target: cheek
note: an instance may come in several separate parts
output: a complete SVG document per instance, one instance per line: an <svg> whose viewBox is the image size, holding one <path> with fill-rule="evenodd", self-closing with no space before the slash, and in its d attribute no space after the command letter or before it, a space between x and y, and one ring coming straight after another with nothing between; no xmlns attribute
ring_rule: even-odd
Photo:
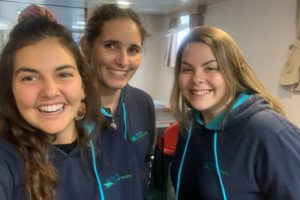
<svg viewBox="0 0 300 200"><path fill-rule="evenodd" d="M215 77L214 80L215 85L216 83L216 87L217 87L222 90L223 90L224 93L226 89L226 86L224 78L221 76L218 77Z"/></svg>
<svg viewBox="0 0 300 200"><path fill-rule="evenodd" d="M105 73L106 69L105 71L105 65L101 64L99 64L95 66L96 71L95 71L97 78L103 79L103 77Z"/></svg>
<svg viewBox="0 0 300 200"><path fill-rule="evenodd" d="M78 80L78 81L68 87L64 89L66 94L68 94L69 99L71 99L75 102L81 102L81 100L85 98L85 95L82 82L80 81L82 80Z"/></svg>
<svg viewBox="0 0 300 200"><path fill-rule="evenodd" d="M106 53L104 50L99 47L98 48L94 48L92 51L91 57L92 61L95 65L100 65L108 63L111 58L110 59L111 55L111 54Z"/></svg>
<svg viewBox="0 0 300 200"><path fill-rule="evenodd" d="M135 57L134 57L130 60L131 66L133 69L136 69L140 66L141 62L141 56L140 55Z"/></svg>
<svg viewBox="0 0 300 200"><path fill-rule="evenodd" d="M14 97L18 107L20 103L21 104L23 104L27 102L25 101L30 101L32 95L32 91L25 87L20 87L20 85L18 84L14 84L13 82L12 88L12 92ZM24 98L25 97L27 98Z"/></svg>
<svg viewBox="0 0 300 200"><path fill-rule="evenodd" d="M32 88L18 88L18 87L13 89L13 94L15 99L16 105L20 113L22 113L26 111L28 109L34 108L37 98L38 95L36 91Z"/></svg>
<svg viewBox="0 0 300 200"><path fill-rule="evenodd" d="M188 76L179 74L178 79L178 85L180 89L181 90L182 90L187 86L189 79L189 77Z"/></svg>

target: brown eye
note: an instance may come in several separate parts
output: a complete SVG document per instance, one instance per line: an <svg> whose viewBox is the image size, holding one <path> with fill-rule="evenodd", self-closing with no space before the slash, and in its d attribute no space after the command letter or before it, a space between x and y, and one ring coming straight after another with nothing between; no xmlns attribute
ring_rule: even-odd
<svg viewBox="0 0 300 200"><path fill-rule="evenodd" d="M115 48L114 44L110 43L105 43L104 46L104 48L108 49L112 49Z"/></svg>
<svg viewBox="0 0 300 200"><path fill-rule="evenodd" d="M36 77L34 76L25 76L21 78L21 81L31 81L36 80Z"/></svg>
<svg viewBox="0 0 300 200"><path fill-rule="evenodd" d="M134 46L133 46L128 49L128 53L131 55L135 55L141 52L141 48Z"/></svg>
<svg viewBox="0 0 300 200"><path fill-rule="evenodd" d="M218 69L218 66L206 66L205 69L205 71L209 71L207 72L212 71L218 71L219 67Z"/></svg>
<svg viewBox="0 0 300 200"><path fill-rule="evenodd" d="M192 68L191 67L183 66L182 65L180 72L185 73L187 73L192 72Z"/></svg>
<svg viewBox="0 0 300 200"><path fill-rule="evenodd" d="M73 76L71 73L67 72L63 72L59 73L59 75L60 78L65 78Z"/></svg>

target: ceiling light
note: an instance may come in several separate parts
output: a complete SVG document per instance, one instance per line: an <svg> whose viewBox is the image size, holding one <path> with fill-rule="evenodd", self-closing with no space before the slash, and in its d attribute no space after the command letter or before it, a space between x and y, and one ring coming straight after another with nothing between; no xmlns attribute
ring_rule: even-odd
<svg viewBox="0 0 300 200"><path fill-rule="evenodd" d="M80 26L72 25L72 27L71 25L72 29L77 29L82 30L86 28L84 26Z"/></svg>
<svg viewBox="0 0 300 200"><path fill-rule="evenodd" d="M129 7L130 3L131 2L125 1L118 1L117 4L123 7Z"/></svg>
<svg viewBox="0 0 300 200"><path fill-rule="evenodd" d="M83 21L77 21L77 24L80 25L85 25L87 23Z"/></svg>

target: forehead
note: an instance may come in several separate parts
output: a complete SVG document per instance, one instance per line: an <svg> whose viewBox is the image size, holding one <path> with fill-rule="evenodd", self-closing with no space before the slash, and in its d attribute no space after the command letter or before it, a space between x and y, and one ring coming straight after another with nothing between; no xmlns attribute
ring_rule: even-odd
<svg viewBox="0 0 300 200"><path fill-rule="evenodd" d="M127 18L125 19L114 19L104 22L101 33L100 38L102 40L109 40L118 41L124 43L130 43L134 44L141 45L142 41L141 33L139 28L138 25L131 19Z"/></svg>
<svg viewBox="0 0 300 200"><path fill-rule="evenodd" d="M31 67L39 69L45 69L49 70L53 67L64 65L70 65L77 66L75 59L71 51L61 44L57 38L47 37L33 44L24 47L18 50L15 57L14 62L14 70L21 67Z"/></svg>
<svg viewBox="0 0 300 200"><path fill-rule="evenodd" d="M199 65L202 62L205 62L209 60L214 60L216 59L211 49L207 44L200 42L189 42L185 47L183 51L182 58L183 61L196 62L200 62Z"/></svg>

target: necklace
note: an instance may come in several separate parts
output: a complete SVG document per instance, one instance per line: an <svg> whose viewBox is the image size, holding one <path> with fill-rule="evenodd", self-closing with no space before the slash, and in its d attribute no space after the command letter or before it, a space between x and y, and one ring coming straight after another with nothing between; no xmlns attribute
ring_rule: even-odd
<svg viewBox="0 0 300 200"><path fill-rule="evenodd" d="M117 108L118 108L119 104L122 108L122 115L124 127L124 133L123 133L125 141L127 138L127 111L126 106L124 100L123 102L124 89L122 89L119 102ZM111 123L110 126L115 130L117 130L118 126L115 121L114 117L113 116L110 108L102 107L101 106L100 111L104 116L105 116L111 119Z"/></svg>

